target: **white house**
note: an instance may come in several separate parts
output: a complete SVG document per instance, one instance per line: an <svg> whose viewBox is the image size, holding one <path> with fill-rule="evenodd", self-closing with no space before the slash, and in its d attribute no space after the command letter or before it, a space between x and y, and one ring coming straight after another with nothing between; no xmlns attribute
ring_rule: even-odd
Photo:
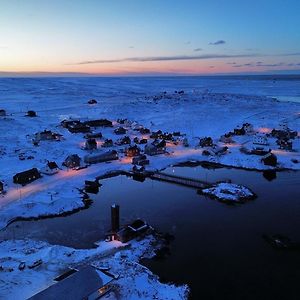
<svg viewBox="0 0 300 300"><path fill-rule="evenodd" d="M39 171L42 173L48 175L53 175L59 172L59 168L55 162L54 161L50 162L48 161L47 165Z"/></svg>

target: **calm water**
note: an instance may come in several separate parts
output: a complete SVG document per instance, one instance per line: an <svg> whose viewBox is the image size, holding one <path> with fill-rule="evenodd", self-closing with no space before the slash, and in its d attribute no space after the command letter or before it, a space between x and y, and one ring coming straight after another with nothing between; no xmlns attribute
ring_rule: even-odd
<svg viewBox="0 0 300 300"><path fill-rule="evenodd" d="M278 233L286 235L296 241L300 241L300 210L299 193L300 177L298 172L285 172L277 173L277 179L270 181L266 180L261 173L257 172L223 168L214 170L208 170L201 167L167 168L167 172L213 181L227 179L246 185L255 191L259 197L255 200L238 206L229 206L197 194L195 190L175 185L147 180L143 183L137 182L122 176L104 180L99 194L95 196L93 205L88 209L67 217L14 223L1 233L1 238L31 238L45 240L49 242L79 248L91 247L95 241L103 238L106 230L110 229L110 207L114 202L121 205L121 224L138 217L142 218L158 229L175 235L175 240L171 246L172 255L164 261L149 261L143 262L163 280L179 283L188 283L192 290L191 299L298 299L300 258L298 252L276 251L261 238L262 233Z"/></svg>

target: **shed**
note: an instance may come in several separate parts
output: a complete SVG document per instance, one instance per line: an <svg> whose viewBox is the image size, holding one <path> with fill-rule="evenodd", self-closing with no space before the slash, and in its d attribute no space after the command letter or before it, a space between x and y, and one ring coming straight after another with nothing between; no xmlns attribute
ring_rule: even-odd
<svg viewBox="0 0 300 300"><path fill-rule="evenodd" d="M109 284L113 279L112 277L105 274L99 269L95 267L89 265L82 268L75 272L69 272L71 274L60 281L51 285L47 288L29 298L31 300L55 300L59 299L70 300L97 299L101 298L105 294L111 289L111 285Z"/></svg>
<svg viewBox="0 0 300 300"><path fill-rule="evenodd" d="M17 174L13 176L13 182L15 183L24 185L29 183L35 180L40 178L41 176L39 172L36 168L34 168L18 173Z"/></svg>

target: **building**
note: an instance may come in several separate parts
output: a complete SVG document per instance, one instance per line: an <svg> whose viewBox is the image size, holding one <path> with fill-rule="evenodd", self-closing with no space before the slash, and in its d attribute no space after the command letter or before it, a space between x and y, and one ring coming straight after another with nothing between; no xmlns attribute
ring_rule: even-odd
<svg viewBox="0 0 300 300"><path fill-rule="evenodd" d="M268 153L262 157L261 161L265 164L264 165L274 166L274 168L277 164L277 158L275 154L274 156L274 154L270 152Z"/></svg>
<svg viewBox="0 0 300 300"><path fill-rule="evenodd" d="M0 116L6 116L6 111L4 109L0 109Z"/></svg>
<svg viewBox="0 0 300 300"><path fill-rule="evenodd" d="M124 136L126 137L121 138L116 141L116 145L127 145L131 144L131 140L129 136Z"/></svg>
<svg viewBox="0 0 300 300"><path fill-rule="evenodd" d="M147 128L143 128L145 127L141 128L140 128L139 132L142 134L149 134L150 132L151 131Z"/></svg>
<svg viewBox="0 0 300 300"><path fill-rule="evenodd" d="M126 226L125 226L120 230L116 233L116 239L122 242L123 243L125 243L146 233L150 227L146 222L140 219L137 219L137 220Z"/></svg>
<svg viewBox="0 0 300 300"><path fill-rule="evenodd" d="M149 160L148 160L146 155L138 155L140 156L133 157L132 160L132 164L142 166L147 165L149 164Z"/></svg>
<svg viewBox="0 0 300 300"><path fill-rule="evenodd" d="M68 300L99 299L112 289L112 285L110 284L114 277L109 276L94 266L88 265L77 270L73 269L59 277L63 279L61 279L56 283L54 283L47 288L36 294L28 299L33 300L52 300L63 299Z"/></svg>
<svg viewBox="0 0 300 300"><path fill-rule="evenodd" d="M90 126L86 125L87 124L82 123L79 121L74 121L68 124L70 125L67 125L67 130L68 128L69 132L74 133L85 133L90 132Z"/></svg>
<svg viewBox="0 0 300 300"><path fill-rule="evenodd" d="M51 161L53 162L48 161L46 166L39 171L43 174L49 175L53 175L59 172L60 169L59 168L57 164L55 163L57 162Z"/></svg>
<svg viewBox="0 0 300 300"><path fill-rule="evenodd" d="M246 132L245 131L244 127L237 126L239 127L235 128L233 134L236 135L245 135Z"/></svg>
<svg viewBox="0 0 300 300"><path fill-rule="evenodd" d="M131 146L125 149L125 155L129 157L132 157L140 155L140 148L136 145L132 146Z"/></svg>
<svg viewBox="0 0 300 300"><path fill-rule="evenodd" d="M46 140L57 140L57 141L61 139L62 135L57 133L53 133L52 131L48 130L44 130L44 131L36 133L35 135L35 139L33 139L37 141Z"/></svg>
<svg viewBox="0 0 300 300"><path fill-rule="evenodd" d="M0 193L3 193L4 191L4 185L2 181L0 181Z"/></svg>
<svg viewBox="0 0 300 300"><path fill-rule="evenodd" d="M89 138L85 143L85 150L93 150L97 149L97 143L96 139L93 138Z"/></svg>
<svg viewBox="0 0 300 300"><path fill-rule="evenodd" d="M166 152L166 144L165 140L159 141L161 140L156 140L150 144L148 144L146 145L144 150L145 154L152 156L155 155L162 154Z"/></svg>
<svg viewBox="0 0 300 300"><path fill-rule="evenodd" d="M108 147L106 148L111 147L113 146L113 143L112 139L106 139L102 145L100 146L103 147Z"/></svg>
<svg viewBox="0 0 300 300"><path fill-rule="evenodd" d="M27 170L16 174L16 175L13 176L13 182L17 184L20 184L25 185L40 178L41 176L39 172L36 168L32 168L32 169Z"/></svg>
<svg viewBox="0 0 300 300"><path fill-rule="evenodd" d="M104 162L115 160L119 159L117 151L113 150L112 151L108 151L108 152L91 155L86 155L84 158L84 162L88 164L92 164Z"/></svg>
<svg viewBox="0 0 300 300"><path fill-rule="evenodd" d="M280 149L291 151L293 150L293 144L291 140L287 139L279 139L275 142L278 144Z"/></svg>
<svg viewBox="0 0 300 300"><path fill-rule="evenodd" d="M100 185L98 181L93 181L85 180L85 188L84 188L86 193L91 193L96 194L100 191L99 190Z"/></svg>
<svg viewBox="0 0 300 300"><path fill-rule="evenodd" d="M211 137L203 137L205 138L201 138L199 142L199 146L202 147L212 147L213 145L213 141Z"/></svg>
<svg viewBox="0 0 300 300"><path fill-rule="evenodd" d="M269 145L268 140L266 136L261 134L256 134L253 138L253 144L256 145L260 145L265 146Z"/></svg>
<svg viewBox="0 0 300 300"><path fill-rule="evenodd" d="M126 134L127 130L123 127L119 127L115 129L114 132L115 134L120 135Z"/></svg>
<svg viewBox="0 0 300 300"><path fill-rule="evenodd" d="M244 123L243 126L243 128L245 132L245 134L252 134L254 131L253 125L249 123Z"/></svg>
<svg viewBox="0 0 300 300"><path fill-rule="evenodd" d="M93 138L100 138L98 139L102 138L102 133L100 132L97 132L93 133L88 133L84 136L86 139Z"/></svg>
<svg viewBox="0 0 300 300"><path fill-rule="evenodd" d="M73 168L80 167L82 162L81 158L76 154L72 154L67 157L63 163L63 165L69 168Z"/></svg>
<svg viewBox="0 0 300 300"><path fill-rule="evenodd" d="M86 126L95 127L113 127L113 126L112 122L106 119L96 119L94 120L89 120L82 123L86 125Z"/></svg>

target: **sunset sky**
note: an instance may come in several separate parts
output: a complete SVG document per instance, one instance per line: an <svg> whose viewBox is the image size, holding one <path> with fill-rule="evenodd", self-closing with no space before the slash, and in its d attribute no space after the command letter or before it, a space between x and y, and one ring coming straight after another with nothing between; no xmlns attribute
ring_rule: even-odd
<svg viewBox="0 0 300 300"><path fill-rule="evenodd" d="M300 0L294 0L177 0L28 0L0 0L0 72L77 72L103 75L134 74L202 74L237 73L300 73Z"/></svg>

